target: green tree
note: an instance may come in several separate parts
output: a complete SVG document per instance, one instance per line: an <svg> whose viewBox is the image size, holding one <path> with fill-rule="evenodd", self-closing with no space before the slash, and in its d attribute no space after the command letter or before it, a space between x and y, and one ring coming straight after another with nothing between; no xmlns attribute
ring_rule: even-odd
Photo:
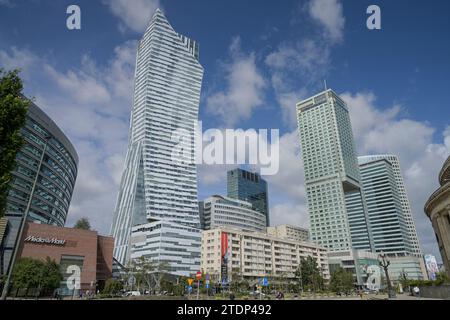
<svg viewBox="0 0 450 320"><path fill-rule="evenodd" d="M45 262L42 267L41 275L40 280L40 288L45 292L52 291L60 286L60 284L63 279L63 277L61 273L60 266L56 261L51 259L48 256Z"/></svg>
<svg viewBox="0 0 450 320"><path fill-rule="evenodd" d="M319 268L316 259L310 256L306 258L301 258L300 264L296 270L295 275L298 280L300 286L305 290L310 290L315 291L322 290L324 286L324 281L321 270Z"/></svg>
<svg viewBox="0 0 450 320"><path fill-rule="evenodd" d="M28 258L22 258L16 264L13 271L13 283L14 287L17 291L20 289L26 289L26 295L29 289L38 289L37 293L46 292L58 288L63 278L60 271L60 266L53 260L47 258L45 262L36 259Z"/></svg>
<svg viewBox="0 0 450 320"><path fill-rule="evenodd" d="M75 229L86 230L91 230L91 226L89 221L88 218L81 218L75 223L74 227Z"/></svg>
<svg viewBox="0 0 450 320"><path fill-rule="evenodd" d="M348 272L341 267L340 267L332 273L330 283L330 288L333 292L340 293L347 293L351 291L354 287L353 275L349 272Z"/></svg>
<svg viewBox="0 0 450 320"><path fill-rule="evenodd" d="M14 268L12 278L13 276L13 284L16 289L24 289L37 288L39 284L39 280L40 280L39 276L41 273L43 262L38 260L30 258L22 258L16 263Z"/></svg>
<svg viewBox="0 0 450 320"><path fill-rule="evenodd" d="M444 272L440 272L436 274L435 286L436 285L438 285L439 286L443 284L447 284L450 283L450 279L446 273Z"/></svg>
<svg viewBox="0 0 450 320"><path fill-rule="evenodd" d="M4 215L6 208L6 202L8 190L11 179L11 172L14 168L16 163L16 156L24 142L21 132L21 128L25 125L27 112L30 101L22 96L23 84L19 76L19 70L15 70L7 72L0 68L0 218Z"/></svg>
<svg viewBox="0 0 450 320"><path fill-rule="evenodd" d="M123 289L123 285L120 281L113 279L108 279L105 284L103 291L104 294L116 295L117 294Z"/></svg>

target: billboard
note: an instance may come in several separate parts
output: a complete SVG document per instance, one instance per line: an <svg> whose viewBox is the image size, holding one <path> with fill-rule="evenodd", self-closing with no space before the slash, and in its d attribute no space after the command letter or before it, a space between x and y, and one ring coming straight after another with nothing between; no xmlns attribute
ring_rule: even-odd
<svg viewBox="0 0 450 320"><path fill-rule="evenodd" d="M227 284L228 282L228 237L227 233L223 232L221 234L221 276L222 284Z"/></svg>
<svg viewBox="0 0 450 320"><path fill-rule="evenodd" d="M428 273L429 279L433 281L436 280L436 275L439 271L439 269L435 256L431 255L425 255L424 257L426 268Z"/></svg>

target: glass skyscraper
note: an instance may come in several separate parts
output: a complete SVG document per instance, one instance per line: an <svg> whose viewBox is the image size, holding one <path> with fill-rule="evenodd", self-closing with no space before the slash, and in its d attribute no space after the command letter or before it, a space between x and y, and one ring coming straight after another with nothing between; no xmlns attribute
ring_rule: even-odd
<svg viewBox="0 0 450 320"><path fill-rule="evenodd" d="M392 165L393 173L395 178L397 190L399 194L402 209L406 223L412 248L412 254L416 256L421 257L422 253L419 242L416 228L415 223L413 217L411 208L402 173L399 159L396 155L388 154L382 155L373 155L363 156L358 158L359 162L362 163L376 160L385 159Z"/></svg>
<svg viewBox="0 0 450 320"><path fill-rule="evenodd" d="M402 207L401 196L398 188L393 166L389 161L383 158L377 159L359 158L360 168L364 193L368 210L369 220L374 246L374 251L379 253L381 252L393 256L406 256L412 254L413 250L409 236L409 232L405 216Z"/></svg>
<svg viewBox="0 0 450 320"><path fill-rule="evenodd" d="M129 145L111 232L115 239L115 257L121 264L127 264L130 257L147 256L156 262L164 261L169 262L173 274L188 275L198 270L200 262L200 250L201 240L197 186L197 175L194 150L195 132L203 73L203 69L199 62L199 47L196 42L176 32L159 9L155 13L139 44L136 63L133 105L131 119ZM131 228L141 236L140 242L135 239L133 247L130 242ZM174 153L181 146L189 152L185 159ZM146 242L142 237L151 238L152 245L144 248L137 244Z"/></svg>
<svg viewBox="0 0 450 320"><path fill-rule="evenodd" d="M24 139L24 144L16 156L16 164L9 186L5 215L6 221L4 239L0 238L0 276L8 271L13 250L16 244L21 221L25 212L31 193L33 184L37 176L37 183L32 197L31 206L27 217L29 221L63 227L65 224L77 176L78 160L77 152L68 138L48 115L37 106L32 101L29 106L25 125L21 130L21 134ZM39 171L39 165L42 158L42 165Z"/></svg>
<svg viewBox="0 0 450 320"><path fill-rule="evenodd" d="M367 210L360 182L360 176L355 149L355 144L348 109L344 101L332 90L327 90L296 104L302 156L304 166L308 208L310 217L311 231L311 240L317 244L325 246L331 251L342 251L351 249L372 250L372 241L369 230Z"/></svg>
<svg viewBox="0 0 450 320"><path fill-rule="evenodd" d="M267 182L258 174L238 168L227 172L227 196L230 198L242 200L251 203L254 210L258 211L265 214L267 226L270 225L268 201L268 191Z"/></svg>

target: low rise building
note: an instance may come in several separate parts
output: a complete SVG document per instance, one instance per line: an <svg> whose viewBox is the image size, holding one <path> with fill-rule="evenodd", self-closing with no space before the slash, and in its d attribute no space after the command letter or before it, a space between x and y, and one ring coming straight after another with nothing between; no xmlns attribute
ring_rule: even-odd
<svg viewBox="0 0 450 320"><path fill-rule="evenodd" d="M366 288L378 290L385 285L384 275L384 270L380 267L379 260L379 254L377 253L361 250L348 250L339 252L330 252L328 255L330 272L331 274L340 267L348 272L353 274L355 285L362 288ZM388 271L391 282L398 283L404 277L410 280L427 280L428 278L424 262L422 258L416 256L411 255L407 256L388 256L389 264Z"/></svg>
<svg viewBox="0 0 450 320"><path fill-rule="evenodd" d="M95 231L66 228L36 223L27 222L25 226L23 236L19 246L18 259L26 257L42 260L49 258L56 261L60 266L63 277L59 291L60 295L77 295L79 291L86 292L86 291L95 292L103 289L105 282L112 277L112 273L114 238L106 236L101 236ZM77 275L77 268L81 271L79 282L79 289L73 289L68 286L68 280Z"/></svg>
<svg viewBox="0 0 450 320"><path fill-rule="evenodd" d="M267 233L272 236L303 242L308 242L309 240L309 230L307 229L291 225L288 225L284 224L286 225L281 225L270 227L267 228Z"/></svg>
<svg viewBox="0 0 450 320"><path fill-rule="evenodd" d="M264 277L268 277L272 279L294 279L296 271L302 258L312 257L315 258L325 280L329 281L330 275L328 266L327 249L312 243L296 241L284 238L280 238L261 232L247 232L234 228L219 227L217 228L203 231L202 244L201 267L204 273L208 273L213 281L223 281L222 276L224 272L228 275L227 280L232 281L234 277L243 278L249 280L256 280ZM223 259L224 252L227 257L225 267L223 264Z"/></svg>

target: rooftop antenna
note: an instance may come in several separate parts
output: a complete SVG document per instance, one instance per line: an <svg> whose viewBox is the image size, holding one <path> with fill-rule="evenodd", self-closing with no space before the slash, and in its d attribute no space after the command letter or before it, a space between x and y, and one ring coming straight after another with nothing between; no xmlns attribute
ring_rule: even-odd
<svg viewBox="0 0 450 320"><path fill-rule="evenodd" d="M327 87L327 83L325 79L324 81L324 85L325 91L328 90Z"/></svg>

